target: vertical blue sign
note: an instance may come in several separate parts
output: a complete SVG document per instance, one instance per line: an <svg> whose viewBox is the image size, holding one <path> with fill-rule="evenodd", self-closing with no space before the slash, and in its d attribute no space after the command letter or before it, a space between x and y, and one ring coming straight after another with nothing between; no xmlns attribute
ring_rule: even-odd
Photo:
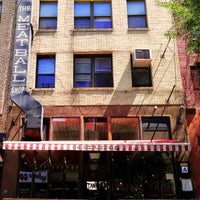
<svg viewBox="0 0 200 200"><path fill-rule="evenodd" d="M41 140L43 137L42 133L43 127L42 129L43 123L43 108L41 104L30 95L27 91L27 75L29 55L29 50L31 39L31 16L32 0L18 0L17 12L16 27L15 39L14 50L14 56L13 60L12 73L11 88L10 92L11 100L26 113L27 123L27 128L35 130L36 133L38 128L40 128Z"/></svg>
<svg viewBox="0 0 200 200"><path fill-rule="evenodd" d="M11 92L10 90L11 96L21 93L26 90L27 84L27 73L28 65L29 49L31 34L31 9L32 5L31 0L18 0L17 16L16 25L15 43L14 50L14 56L12 70L12 71Z"/></svg>

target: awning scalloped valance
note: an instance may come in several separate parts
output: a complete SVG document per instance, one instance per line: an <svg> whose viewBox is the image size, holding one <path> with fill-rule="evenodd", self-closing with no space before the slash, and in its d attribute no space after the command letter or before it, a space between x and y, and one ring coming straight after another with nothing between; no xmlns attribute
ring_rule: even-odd
<svg viewBox="0 0 200 200"><path fill-rule="evenodd" d="M3 149L6 150L39 150L37 151L44 150L53 150L86 151L174 151L179 152L186 151L190 151L191 149L190 143L175 141L177 140L154 140L150 141L144 140L114 140L110 141L106 140L99 140L97 141L41 141L37 142L33 141L4 141L3 144Z"/></svg>

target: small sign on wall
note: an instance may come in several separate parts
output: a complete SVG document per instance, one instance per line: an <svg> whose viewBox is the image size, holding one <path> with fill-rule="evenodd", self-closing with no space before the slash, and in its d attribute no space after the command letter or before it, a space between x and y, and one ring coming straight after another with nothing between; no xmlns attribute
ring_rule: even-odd
<svg viewBox="0 0 200 200"><path fill-rule="evenodd" d="M187 192L192 192L193 191L192 180L190 179L181 179L182 187L182 191Z"/></svg>
<svg viewBox="0 0 200 200"><path fill-rule="evenodd" d="M190 173L189 172L189 170L188 163L180 163L181 171L181 173L186 174Z"/></svg>

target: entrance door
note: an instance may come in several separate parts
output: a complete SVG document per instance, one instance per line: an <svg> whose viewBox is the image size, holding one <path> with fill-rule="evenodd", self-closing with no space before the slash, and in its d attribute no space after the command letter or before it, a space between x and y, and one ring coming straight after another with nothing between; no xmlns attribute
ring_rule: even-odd
<svg viewBox="0 0 200 200"><path fill-rule="evenodd" d="M109 194L111 193L110 188L111 190L110 182L110 178L111 178L110 174L109 153L107 152L85 152L84 155L84 165L83 163L84 171L84 179L83 183L85 190L84 194L84 198L90 199L91 198L102 200L102 199L106 200L110 200Z"/></svg>

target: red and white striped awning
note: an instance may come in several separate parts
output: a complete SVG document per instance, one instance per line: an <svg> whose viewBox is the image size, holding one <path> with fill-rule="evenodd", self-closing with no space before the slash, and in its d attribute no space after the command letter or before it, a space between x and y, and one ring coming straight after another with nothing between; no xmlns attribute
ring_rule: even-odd
<svg viewBox="0 0 200 200"><path fill-rule="evenodd" d="M178 152L185 151L190 151L191 149L190 143L185 143L177 141L171 140L154 140L150 141L144 140L116 140L112 141L104 140L99 140L97 141L41 141L37 142L35 141L31 142L23 141L4 141L3 144L3 149L6 150L59 150L82 151L174 151Z"/></svg>

